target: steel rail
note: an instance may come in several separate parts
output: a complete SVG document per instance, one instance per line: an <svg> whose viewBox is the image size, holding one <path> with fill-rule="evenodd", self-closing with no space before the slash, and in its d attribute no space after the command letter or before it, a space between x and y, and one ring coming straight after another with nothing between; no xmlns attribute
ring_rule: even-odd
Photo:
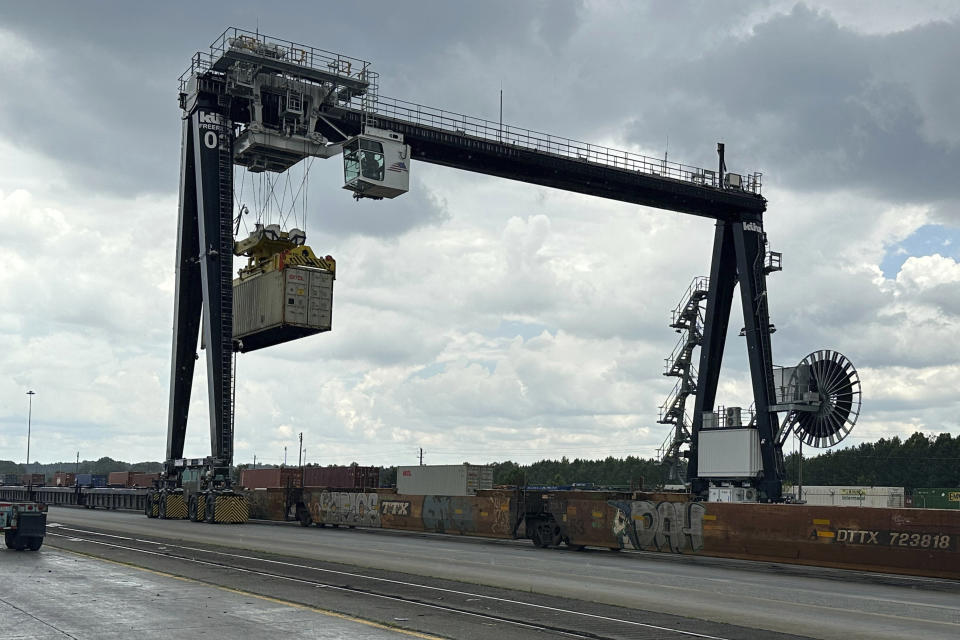
<svg viewBox="0 0 960 640"><path fill-rule="evenodd" d="M73 541L80 541L142 554L173 559L189 563L222 568L249 574L295 582L424 607L472 617L484 618L527 628L558 633L571 637L598 640L615 640L614 637L587 632L574 632L548 625L526 622L505 615L481 614L449 605L439 605L421 600L335 584L322 580L312 580L290 576L280 573L250 569L228 561L203 560L196 557L169 553L169 548L192 554L201 553L216 556L263 563L276 566L319 572L327 575L345 577L369 581L376 584L418 588L423 590L524 607L546 612L571 616L599 622L621 624L628 628L639 628L675 634L683 637L707 640L732 640L728 638L657 625L507 598L486 595L478 593L374 576L246 555L218 551L157 541L60 526L57 530L163 547L164 551L156 551L84 537L48 532L47 537L53 536Z"/></svg>

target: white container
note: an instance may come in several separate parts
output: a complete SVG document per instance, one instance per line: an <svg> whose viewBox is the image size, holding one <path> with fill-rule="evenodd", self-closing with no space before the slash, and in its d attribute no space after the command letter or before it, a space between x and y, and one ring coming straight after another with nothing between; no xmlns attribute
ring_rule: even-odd
<svg viewBox="0 0 960 640"><path fill-rule="evenodd" d="M821 506L844 506L886 508L903 508L905 492L903 487L833 486L803 486L801 499L810 505ZM790 488L789 493L797 500L797 486Z"/></svg>
<svg viewBox="0 0 960 640"><path fill-rule="evenodd" d="M233 339L242 342L241 351L246 352L281 343L331 329L333 273L316 267L289 266L281 270L268 272L246 279L236 279L233 284L233 308L234 312Z"/></svg>
<svg viewBox="0 0 960 640"><path fill-rule="evenodd" d="M698 451L698 476L705 478L715 478L744 479L757 477L762 469L762 464L757 430L752 428L725 428L723 429L703 429L699 432Z"/></svg>
<svg viewBox="0 0 960 640"><path fill-rule="evenodd" d="M475 495L478 490L492 489L492 467L482 466L461 464L454 465L406 466L397 467L397 493L407 495L429 495L462 496Z"/></svg>

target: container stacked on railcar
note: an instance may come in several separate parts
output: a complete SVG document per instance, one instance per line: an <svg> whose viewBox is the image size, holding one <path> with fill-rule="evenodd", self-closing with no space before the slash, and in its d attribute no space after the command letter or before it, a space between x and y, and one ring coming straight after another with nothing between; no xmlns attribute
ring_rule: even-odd
<svg viewBox="0 0 960 640"><path fill-rule="evenodd" d="M349 466L306 467L303 471L303 487L321 487L345 489L374 489L379 488L381 467L349 465Z"/></svg>
<svg viewBox="0 0 960 640"><path fill-rule="evenodd" d="M302 487L301 469L294 467L277 467L273 468L243 469L241 473L241 486L247 489L263 489L293 487Z"/></svg>

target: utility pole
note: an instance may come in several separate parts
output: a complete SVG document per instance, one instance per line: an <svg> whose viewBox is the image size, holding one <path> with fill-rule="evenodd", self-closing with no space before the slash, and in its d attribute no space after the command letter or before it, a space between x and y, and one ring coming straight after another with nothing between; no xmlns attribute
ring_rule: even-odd
<svg viewBox="0 0 960 640"><path fill-rule="evenodd" d="M301 431L299 434L299 447L298 462L298 466L302 468L303 464L303 434Z"/></svg>
<svg viewBox="0 0 960 640"><path fill-rule="evenodd" d="M802 496L803 481L802 478L803 446L803 440L801 437L799 448L798 473L798 493L797 497L799 503L803 501Z"/></svg>
<svg viewBox="0 0 960 640"><path fill-rule="evenodd" d="M79 473L79 450L76 455L75 480Z"/></svg>
<svg viewBox="0 0 960 640"><path fill-rule="evenodd" d="M284 448L283 459L283 465L286 466L287 462L287 447L285 444Z"/></svg>
<svg viewBox="0 0 960 640"><path fill-rule="evenodd" d="M253 459L253 468L256 469L256 454L254 454Z"/></svg>
<svg viewBox="0 0 960 640"><path fill-rule="evenodd" d="M422 448L423 447L419 448L419 462L420 466L423 466L423 450Z"/></svg>
<svg viewBox="0 0 960 640"><path fill-rule="evenodd" d="M29 389L27 393L28 397L28 434L27 445L26 466L25 470L29 477L28 484L32 486L32 476L29 476L30 472L30 448L31 432L32 410L32 398L35 392Z"/></svg>

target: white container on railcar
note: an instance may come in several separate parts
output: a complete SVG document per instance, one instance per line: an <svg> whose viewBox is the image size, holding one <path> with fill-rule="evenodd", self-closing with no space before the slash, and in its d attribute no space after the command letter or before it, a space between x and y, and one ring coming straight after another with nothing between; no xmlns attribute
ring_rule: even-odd
<svg viewBox="0 0 960 640"><path fill-rule="evenodd" d="M397 493L407 495L433 495L464 496L475 495L478 490L492 489L493 472L491 467L462 464L460 465L444 465L400 466L397 471Z"/></svg>
<svg viewBox="0 0 960 640"><path fill-rule="evenodd" d="M834 485L827 486L805 485L802 489L802 495L800 499L810 505L821 506L846 506L888 508L904 508L905 491L903 487L838 486ZM788 493L797 499L797 486L789 488Z"/></svg>

